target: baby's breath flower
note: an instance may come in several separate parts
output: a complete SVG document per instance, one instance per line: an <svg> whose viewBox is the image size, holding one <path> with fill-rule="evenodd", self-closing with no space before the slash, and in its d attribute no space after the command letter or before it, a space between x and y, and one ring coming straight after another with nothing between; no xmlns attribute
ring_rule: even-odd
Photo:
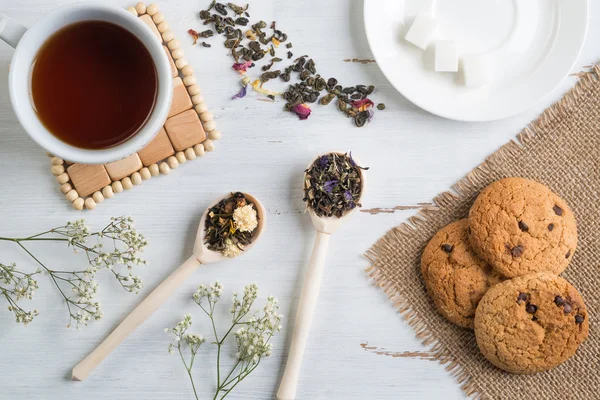
<svg viewBox="0 0 600 400"><path fill-rule="evenodd" d="M34 258L40 266L35 273L27 273L17 270L14 264L8 265L0 264L0 292L9 303L9 310L15 314L17 322L27 324L38 314L37 310L28 312L19 307L16 302L24 298L31 299L38 287L37 282L32 276L42 273L50 275L66 302L70 317L69 326L75 321L75 327L80 328L92 320L97 320L103 317L99 304L95 299L98 289L98 284L94 277L99 270L109 270L125 290L137 293L142 287L141 279L129 272L135 265L146 264L138 255L147 245L146 239L134 229L131 217L111 218L110 223L100 232L92 232L86 227L83 219L70 222L63 226L27 238L1 238L1 240L10 240L17 243L33 257L23 243L44 237L44 240L52 240L65 242L76 252L84 252L90 265L78 271L57 271L49 268ZM71 292L72 296L67 296L65 292ZM104 250L105 245L111 249ZM128 271L124 274L121 270ZM88 244L92 240L96 242Z"/></svg>
<svg viewBox="0 0 600 400"><path fill-rule="evenodd" d="M210 319L215 337L213 342L218 348L217 364L218 378L217 387L214 398L223 398L230 392L233 387L247 376L257 367L262 357L269 357L272 353L272 345L269 340L282 329L280 322L283 317L279 312L279 306L277 300L273 297L268 297L261 316L257 312L250 314L253 305L258 296L258 288L256 284L247 285L244 289L242 298L236 293L232 293L232 305L230 311L232 315L232 324L223 336L219 338L213 315L214 309L223 292L223 287L218 281L211 285L200 285L192 297ZM206 340L201 334L187 333L193 318L188 314L172 328L166 328L165 332L174 336L168 347L168 353L179 352L194 388L192 369L196 355L200 347ZM221 373L220 365L221 351L227 337L231 333L236 339L237 351L235 356L238 360L228 374ZM183 353L184 346L190 349L189 364Z"/></svg>

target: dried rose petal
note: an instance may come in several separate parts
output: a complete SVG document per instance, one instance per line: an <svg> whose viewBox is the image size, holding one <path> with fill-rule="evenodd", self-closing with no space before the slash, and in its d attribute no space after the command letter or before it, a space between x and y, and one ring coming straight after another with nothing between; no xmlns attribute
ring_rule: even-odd
<svg viewBox="0 0 600 400"><path fill-rule="evenodd" d="M370 107L372 107L374 104L370 99L366 98L365 99L352 101L351 103L353 107L357 108L360 111L364 111Z"/></svg>
<svg viewBox="0 0 600 400"><path fill-rule="evenodd" d="M192 37L194 40L193 44L195 45L196 44L198 39L199 39L199 33L193 29L189 29L188 32Z"/></svg>
<svg viewBox="0 0 600 400"><path fill-rule="evenodd" d="M311 112L311 110L309 106L305 104L298 104L292 108L292 111L298 116L300 120L305 120L310 116Z"/></svg>
<svg viewBox="0 0 600 400"><path fill-rule="evenodd" d="M246 61L248 62L238 63L234 63L232 67L235 70L242 75L246 73L248 68L252 66L254 62L250 61Z"/></svg>

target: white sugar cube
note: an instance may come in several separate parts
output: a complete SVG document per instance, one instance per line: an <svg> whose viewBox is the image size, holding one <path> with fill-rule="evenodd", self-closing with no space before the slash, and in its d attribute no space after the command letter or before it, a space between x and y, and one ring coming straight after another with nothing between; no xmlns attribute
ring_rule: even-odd
<svg viewBox="0 0 600 400"><path fill-rule="evenodd" d="M468 55L463 57L462 58L462 69L465 86L470 87L479 87L491 83L493 78L491 61L489 56L485 55Z"/></svg>
<svg viewBox="0 0 600 400"><path fill-rule="evenodd" d="M446 40L438 40L435 44L435 71L442 72L456 72L458 69L458 57L457 53L456 44L454 41Z"/></svg>
<svg viewBox="0 0 600 400"><path fill-rule="evenodd" d="M423 14L416 15L416 17L408 32L405 37L406 40L411 43L424 50L426 49L437 29L438 24L434 18L429 15Z"/></svg>

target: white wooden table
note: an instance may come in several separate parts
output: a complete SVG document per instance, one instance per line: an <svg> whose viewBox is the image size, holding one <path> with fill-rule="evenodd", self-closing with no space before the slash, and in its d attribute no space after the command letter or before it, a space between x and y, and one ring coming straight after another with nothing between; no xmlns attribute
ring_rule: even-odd
<svg viewBox="0 0 600 400"><path fill-rule="evenodd" d="M193 395L180 359L166 353L169 337L162 332L190 311L196 318L194 330L209 335L209 326L190 298L197 285L219 279L226 287L220 318L225 323L230 293L253 281L260 285L262 300L271 293L279 298L286 321L281 335L275 338L274 354L229 396L233 399L268 399L274 396L283 371L295 311L314 236L308 216L303 215L301 184L303 169L313 156L332 149L351 150L371 168L364 208L406 206L414 208L450 186L521 129L576 82L574 76L567 79L553 96L529 111L509 119L487 123L464 123L444 120L420 110L397 93L374 64L346 63L345 58L372 59L365 37L362 19L362 0L254 1L251 6L252 19L276 20L278 27L288 33L295 54L310 53L324 77L335 76L344 84L374 84L378 87L372 98L387 105L368 128L357 129L334 108L314 105L312 117L304 122L282 111L283 103L271 104L256 100L255 93L240 101L229 99L240 88L225 50L218 44L211 49L193 48L186 32L190 28L202 28L195 15L210 1L163 0L159 7L184 45L186 56L197 72L201 87L224 135L215 152L100 205L94 212L75 212L63 198L48 170L50 164L43 151L30 140L19 125L9 103L6 78L13 49L0 42L0 236L25 236L84 216L91 226L99 228L112 216L131 214L151 244L145 254L151 265L141 272L146 286L138 296L121 291L112 280L102 281L100 297L106 317L81 331L65 328L67 317L65 306L46 276L39 279L41 287L31 305L40 309L40 316L27 328L17 325L3 305L0 314L0 399L191 399ZM364 270L369 264L362 254L388 230L417 211L411 209L389 213L359 213L333 237L318 310L304 360L298 399L336 399L463 398L460 388L439 363L427 359L427 352L381 291L368 280ZM252 252L225 264L203 268L83 383L70 382L70 370L116 326L150 290L191 254L193 238L200 215L211 199L231 190L249 191L262 199L268 210L268 230ZM0 11L28 24L68 0L0 0ZM598 60L600 5L591 0L590 29L585 47L573 73ZM213 398L215 351L205 351L196 368L196 382L201 398ZM84 260L65 249L47 246L39 249L44 260L63 269L80 267ZM13 245L0 243L0 261L30 263ZM375 353L372 347L394 353L395 357ZM123 0L104 0L124 7L131 4ZM233 350L225 359L231 366Z"/></svg>

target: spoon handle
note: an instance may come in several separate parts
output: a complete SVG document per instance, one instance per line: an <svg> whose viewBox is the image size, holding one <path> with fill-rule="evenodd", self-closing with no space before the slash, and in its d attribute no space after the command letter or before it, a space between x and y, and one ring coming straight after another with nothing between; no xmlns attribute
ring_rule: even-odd
<svg viewBox="0 0 600 400"><path fill-rule="evenodd" d="M316 307L320 290L328 247L330 234L318 232L316 238L305 279L297 311L291 344L285 371L277 394L277 400L291 400L295 399L298 380L300 372L303 355Z"/></svg>
<svg viewBox="0 0 600 400"><path fill-rule="evenodd" d="M194 255L186 261L144 299L108 337L91 353L72 370L72 380L77 381L84 381L94 369L124 340L140 325L150 317L169 297L201 264Z"/></svg>

